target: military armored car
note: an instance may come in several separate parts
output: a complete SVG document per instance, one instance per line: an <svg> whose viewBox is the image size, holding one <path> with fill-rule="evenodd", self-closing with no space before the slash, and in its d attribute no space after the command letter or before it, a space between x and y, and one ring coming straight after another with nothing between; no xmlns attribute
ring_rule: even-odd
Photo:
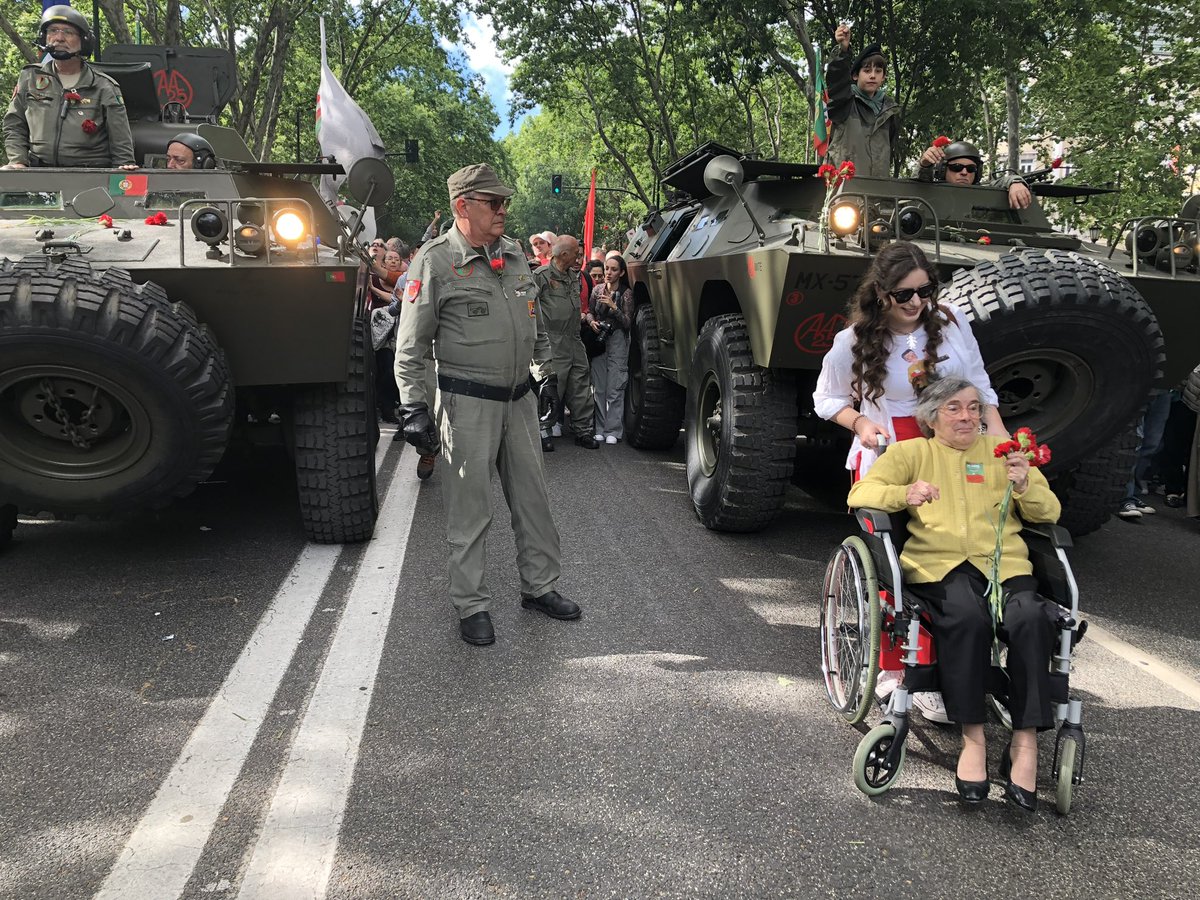
<svg viewBox="0 0 1200 900"><path fill-rule="evenodd" d="M1200 296L1196 212L1124 223L1115 250L1054 231L1039 204L1013 211L1003 189L855 177L841 186L822 228L826 189L814 166L749 159L711 143L673 164L662 181L675 201L645 218L625 252L637 302L625 414L626 437L635 448L664 449L675 444L682 424L687 446L687 475L694 511L708 528L747 532L767 526L780 511L788 482L798 475L840 485L845 433L817 419L812 410L812 393L823 356L844 324L847 301L877 250L895 239L918 242L937 267L944 284L938 301L962 310L974 330L999 399L1001 414L1010 427L1030 426L1054 451L1047 474L1064 502L1064 523L1078 535L1098 528L1120 499L1138 440L1133 427L1153 384L1178 384L1200 358L1195 321ZM1075 198L1078 203L1105 189L1040 182L1034 177L1033 194Z"/></svg>
<svg viewBox="0 0 1200 900"><path fill-rule="evenodd" d="M16 513L101 516L161 506L187 494L208 477L233 440L282 442L293 455L301 517L308 538L322 542L360 541L371 537L378 510L373 459L377 437L372 354L363 322L365 273L350 228L324 203L306 175L344 174L341 165L259 163L236 132L212 123L219 104L233 90L234 60L222 51L110 47L118 61L98 64L120 81L130 112L140 170L135 171L33 168L0 172L0 527L10 533ZM199 134L215 149L212 167L186 170L160 168L169 138L183 131ZM361 164L351 174L351 188L365 205L385 202L393 186L387 166Z"/></svg>

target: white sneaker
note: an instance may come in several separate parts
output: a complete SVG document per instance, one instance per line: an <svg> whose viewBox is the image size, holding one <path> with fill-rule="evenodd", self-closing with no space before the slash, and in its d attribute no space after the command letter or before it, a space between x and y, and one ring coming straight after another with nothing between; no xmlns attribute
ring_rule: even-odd
<svg viewBox="0 0 1200 900"><path fill-rule="evenodd" d="M557 438L562 437L563 433L561 424L554 424L551 430L551 436Z"/></svg>
<svg viewBox="0 0 1200 900"><path fill-rule="evenodd" d="M942 696L939 692L917 692L912 695L912 705L919 710L925 719L940 724L951 724L945 707Z"/></svg>
<svg viewBox="0 0 1200 900"><path fill-rule="evenodd" d="M593 436L597 443L605 443L605 435L597 433Z"/></svg>
<svg viewBox="0 0 1200 900"><path fill-rule="evenodd" d="M881 701L886 701L899 685L902 679L902 670L883 670L878 673L874 691L877 699Z"/></svg>
<svg viewBox="0 0 1200 900"><path fill-rule="evenodd" d="M604 438L605 443L611 445L615 445L618 441L615 435L609 435Z"/></svg>

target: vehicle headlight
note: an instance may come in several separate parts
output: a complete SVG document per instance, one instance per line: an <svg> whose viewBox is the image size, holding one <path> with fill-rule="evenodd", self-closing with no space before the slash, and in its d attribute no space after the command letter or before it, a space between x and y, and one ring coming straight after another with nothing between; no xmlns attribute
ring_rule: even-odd
<svg viewBox="0 0 1200 900"><path fill-rule="evenodd" d="M247 255L256 256L263 252L266 242L266 238L262 228L255 224L247 223L239 226L234 232L234 242L237 249Z"/></svg>
<svg viewBox="0 0 1200 900"><path fill-rule="evenodd" d="M910 237L919 233L924 226L923 216L917 208L913 206L908 206L901 210L899 216L899 229L902 234Z"/></svg>
<svg viewBox="0 0 1200 900"><path fill-rule="evenodd" d="M275 239L286 246L296 246L307 236L308 228L307 223L300 213L293 209L283 209L273 217L273 231Z"/></svg>
<svg viewBox="0 0 1200 900"><path fill-rule="evenodd" d="M860 213L857 205L851 202L842 202L833 206L830 212L830 221L831 227L835 234L844 237L854 233L859 228Z"/></svg>
<svg viewBox="0 0 1200 900"><path fill-rule="evenodd" d="M238 220L243 223L261 226L265 225L265 212L262 204L255 202L245 202L237 204L236 215Z"/></svg>
<svg viewBox="0 0 1200 900"><path fill-rule="evenodd" d="M211 245L215 245L221 242L228 233L229 222L224 212L217 207L206 206L199 209L192 215L190 224L194 235L199 240Z"/></svg>

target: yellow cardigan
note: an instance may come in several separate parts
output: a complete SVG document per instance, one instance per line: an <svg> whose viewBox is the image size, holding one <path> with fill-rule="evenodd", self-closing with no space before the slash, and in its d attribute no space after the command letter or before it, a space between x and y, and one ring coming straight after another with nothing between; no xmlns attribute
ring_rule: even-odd
<svg viewBox="0 0 1200 900"><path fill-rule="evenodd" d="M895 512L908 508L911 515L910 535L900 557L906 579L914 583L938 582L965 560L990 577L991 556L996 543L995 524L1007 482L1005 461L994 458L993 448L1002 441L999 437L980 436L967 451L954 449L934 439L909 439L890 446L864 478L852 487L848 500L850 508L869 507ZM1005 526L1000 569L1001 582L1013 576L1032 574L1026 546L1019 536L1021 522L1056 522L1062 507L1041 472L1031 467L1028 488L1023 494L1013 493L1014 502ZM920 479L940 488L940 499L913 508L906 505L907 487Z"/></svg>

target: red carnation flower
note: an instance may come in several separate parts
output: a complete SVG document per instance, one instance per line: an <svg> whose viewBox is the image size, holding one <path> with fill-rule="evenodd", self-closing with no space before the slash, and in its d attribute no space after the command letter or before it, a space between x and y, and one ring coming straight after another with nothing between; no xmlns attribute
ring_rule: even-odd
<svg viewBox="0 0 1200 900"><path fill-rule="evenodd" d="M84 132L89 135L93 135L97 133L99 129L99 127L96 122L90 119L86 119L80 124Z"/></svg>
<svg viewBox="0 0 1200 900"><path fill-rule="evenodd" d="M934 139L933 146L940 149L947 146L952 142L949 138L943 135L940 135Z"/></svg>
<svg viewBox="0 0 1200 900"><path fill-rule="evenodd" d="M502 273L504 269L504 262L503 258L490 260L491 269L498 274Z"/></svg>
<svg viewBox="0 0 1200 900"><path fill-rule="evenodd" d="M103 228L114 228L114 222L111 216L107 214L100 215L97 221Z"/></svg>
<svg viewBox="0 0 1200 900"><path fill-rule="evenodd" d="M144 222L148 225L165 226L168 222L168 218L166 214L161 211L145 218Z"/></svg>
<svg viewBox="0 0 1200 900"><path fill-rule="evenodd" d="M993 242L989 235L983 235L978 238L978 243L984 245L989 245Z"/></svg>
<svg viewBox="0 0 1200 900"><path fill-rule="evenodd" d="M65 100L74 102L78 102L82 100L81 96L78 92L72 91L66 91L63 96Z"/></svg>
<svg viewBox="0 0 1200 900"><path fill-rule="evenodd" d="M1063 157L1060 156L1053 159L1051 163L1051 168L1056 169L1062 166L1063 162Z"/></svg>
<svg viewBox="0 0 1200 900"><path fill-rule="evenodd" d="M838 173L844 181L854 177L855 173L855 167L853 161L847 160L841 164Z"/></svg>

